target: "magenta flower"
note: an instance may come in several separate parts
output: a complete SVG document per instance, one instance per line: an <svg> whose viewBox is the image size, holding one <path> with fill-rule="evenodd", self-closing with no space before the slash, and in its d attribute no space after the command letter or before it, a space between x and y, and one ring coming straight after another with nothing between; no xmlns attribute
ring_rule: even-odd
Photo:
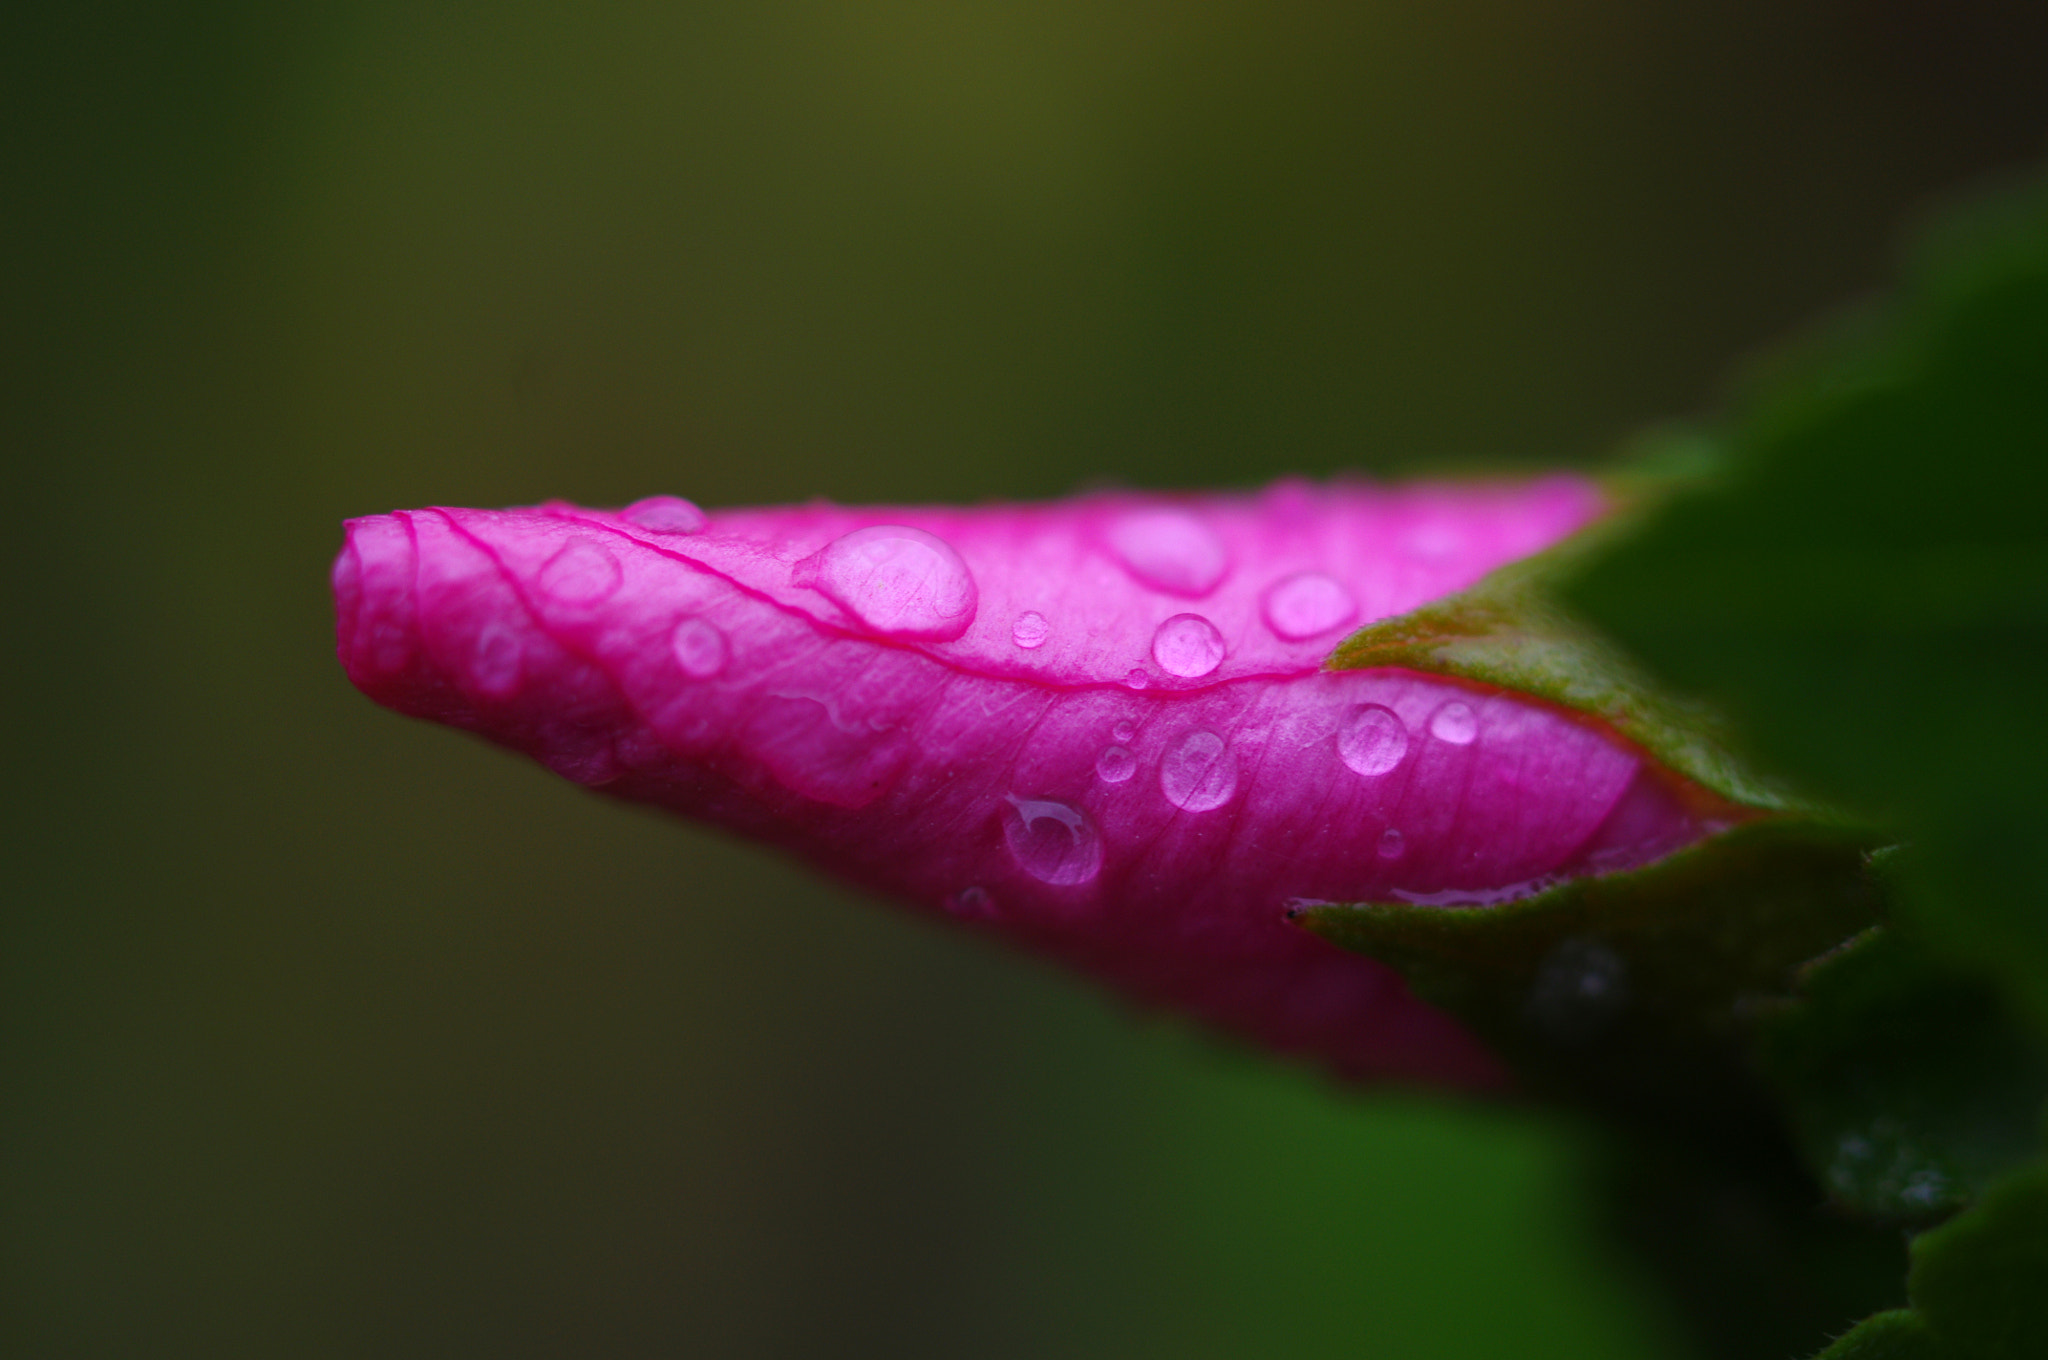
<svg viewBox="0 0 2048 1360"><path fill-rule="evenodd" d="M353 520L335 572L341 662L365 693L394 709L475 731L580 782L789 847L836 874L1013 937L1141 996L1356 1075L1492 1087L1505 1079L1495 1059L1451 1019L1415 1000L1392 971L1291 926L1287 910L1302 901L1387 901L1464 906L1503 901L1561 879L1645 864L1715 829L1711 800L1599 724L1519 694L1398 670L1325 672L1322 662L1351 629L1415 609L1574 532L1605 508L1591 482L1560 476L1526 484L1402 487L1284 482L1250 496L1092 495L1065 502L970 509L807 506L713 512L664 496L608 513L560 505L509 511L431 509Z"/></svg>

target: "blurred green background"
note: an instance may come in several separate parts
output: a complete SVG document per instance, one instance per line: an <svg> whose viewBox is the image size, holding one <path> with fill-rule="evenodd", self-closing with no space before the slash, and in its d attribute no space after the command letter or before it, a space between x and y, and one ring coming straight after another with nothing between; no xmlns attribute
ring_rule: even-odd
<svg viewBox="0 0 2048 1360"><path fill-rule="evenodd" d="M83 2L6 19L5 355L9 753L1 1351L26 1356L1658 1356L1684 1353L1656 1303L1573 1210L1573 1132L1527 1115L1349 1092L1125 1011L1076 982L828 885L754 850L598 801L509 756L371 708L334 665L324 577L343 516L405 506L684 494L704 502L1041 497L1107 478L1154 486L1250 483L1283 473L1593 459L1646 420L1707 410L1731 361L1879 280L1901 214L2045 149L2048 10L2035 3L1462 0L1448 5L1224 0L971 3L139 5Z"/></svg>

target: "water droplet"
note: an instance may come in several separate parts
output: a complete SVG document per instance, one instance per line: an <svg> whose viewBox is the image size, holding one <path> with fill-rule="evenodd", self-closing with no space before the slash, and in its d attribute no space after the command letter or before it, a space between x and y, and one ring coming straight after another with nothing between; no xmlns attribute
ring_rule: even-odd
<svg viewBox="0 0 2048 1360"><path fill-rule="evenodd" d="M1389 826L1383 832L1378 843L1377 852L1380 858L1390 860L1399 858L1405 852L1405 839L1402 832L1397 828Z"/></svg>
<svg viewBox="0 0 2048 1360"><path fill-rule="evenodd" d="M470 676L477 689L491 697L506 698L517 690L523 677L523 649L518 635L502 623L493 622L486 625L478 634L473 651Z"/></svg>
<svg viewBox="0 0 2048 1360"><path fill-rule="evenodd" d="M1596 940L1574 937L1563 940L1541 961L1525 1001L1525 1015L1553 1041L1568 1043L1590 1039L1626 1009L1630 1000L1629 971L1625 960L1610 947Z"/></svg>
<svg viewBox="0 0 2048 1360"><path fill-rule="evenodd" d="M1472 709L1464 702L1453 700L1440 707L1432 716L1429 723L1429 731L1435 738L1453 745L1467 745L1474 741L1478 732L1478 720Z"/></svg>
<svg viewBox="0 0 2048 1360"><path fill-rule="evenodd" d="M945 902L946 910L958 918L973 920L990 920L998 915L997 905L988 890L977 885L968 887L948 897Z"/></svg>
<svg viewBox="0 0 2048 1360"><path fill-rule="evenodd" d="M1148 688L1150 681L1149 676L1142 667L1134 667L1126 674L1125 683L1131 690L1142 690Z"/></svg>
<svg viewBox="0 0 2048 1360"><path fill-rule="evenodd" d="M1016 646L1025 649L1036 649L1044 644L1050 634L1050 625L1043 615L1035 611L1026 611L1017 617L1012 626L1012 638Z"/></svg>
<svg viewBox="0 0 2048 1360"><path fill-rule="evenodd" d="M1136 732L1135 724L1127 720L1118 722L1112 730L1113 739L1120 743L1129 743L1134 739Z"/></svg>
<svg viewBox="0 0 2048 1360"><path fill-rule="evenodd" d="M1262 600L1262 615L1269 628L1279 637L1292 641L1304 640L1330 631L1352 621L1359 613L1354 596L1341 582L1322 572L1306 571L1284 578L1267 589Z"/></svg>
<svg viewBox="0 0 2048 1360"><path fill-rule="evenodd" d="M1099 873L1103 857L1101 840L1093 825L1080 810L1058 801L1011 796L1004 814L1004 834L1010 852L1020 868L1038 880L1057 886L1071 886L1089 882Z"/></svg>
<svg viewBox="0 0 2048 1360"><path fill-rule="evenodd" d="M1231 800L1237 790L1238 770L1236 756L1218 734L1206 731L1196 731L1183 738L1162 760L1160 768L1161 789L1167 800L1183 810L1198 813L1218 808Z"/></svg>
<svg viewBox="0 0 2048 1360"><path fill-rule="evenodd" d="M1109 544L1133 576L1156 589L1190 598L1199 598L1214 589L1229 567L1226 547L1213 529L1186 511L1168 508L1129 511L1116 519L1107 532Z"/></svg>
<svg viewBox="0 0 2048 1360"><path fill-rule="evenodd" d="M625 507L620 513L620 517L648 531L665 534L686 535L700 532L708 522L705 513L691 501L674 496L658 495L639 500Z"/></svg>
<svg viewBox="0 0 2048 1360"><path fill-rule="evenodd" d="M1226 649L1220 633L1208 619L1198 614L1187 613L1173 616L1159 626L1152 643L1152 655L1162 669L1173 675L1190 679L1203 677L1215 671L1224 658Z"/></svg>
<svg viewBox="0 0 2048 1360"><path fill-rule="evenodd" d="M623 578L619 564L609 551L593 543L576 539L560 549L540 569L538 579L541 589L560 603L581 606L595 605L610 597L621 586Z"/></svg>
<svg viewBox="0 0 2048 1360"><path fill-rule="evenodd" d="M890 636L946 642L961 636L974 619L979 595L971 572L952 546L936 535L912 527L884 525L857 530L839 538L808 561L811 568L807 581L876 631Z"/></svg>
<svg viewBox="0 0 2048 1360"><path fill-rule="evenodd" d="M1112 745L1104 749L1098 756L1095 766L1097 777L1108 783L1122 783L1132 778L1137 766L1137 759L1133 752L1121 745Z"/></svg>
<svg viewBox="0 0 2048 1360"><path fill-rule="evenodd" d="M1404 724L1394 712L1381 705L1368 704L1357 707L1338 736L1338 751L1345 765L1361 776L1382 776L1400 764L1408 749L1408 735Z"/></svg>
<svg viewBox="0 0 2048 1360"><path fill-rule="evenodd" d="M695 679L710 679L721 673L726 667L730 655L728 640L718 628L706 620L692 617L681 620L674 628L671 639L671 648L678 665L685 674Z"/></svg>

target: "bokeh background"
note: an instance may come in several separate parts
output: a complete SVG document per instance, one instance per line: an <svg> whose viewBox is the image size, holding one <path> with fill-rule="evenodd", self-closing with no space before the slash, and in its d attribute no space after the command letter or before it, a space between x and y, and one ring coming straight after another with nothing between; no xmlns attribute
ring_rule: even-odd
<svg viewBox="0 0 2048 1360"><path fill-rule="evenodd" d="M2015 0L1356 0L763 0L759 3L72 4L12 14L0 52L4 128L7 709L2 1351L23 1356L1657 1357L1684 1353L1656 1298L1575 1211L1576 1131L1532 1115L1340 1089L1121 1007L1047 968L867 901L757 851L598 800L497 751L372 709L333 664L325 575L343 516L429 503L615 502L666 490L706 502L1047 497L1087 484L1242 485L1280 474L1594 461L1647 422L1710 411L1731 364L1877 284L1902 217L2048 149L2048 8Z"/></svg>

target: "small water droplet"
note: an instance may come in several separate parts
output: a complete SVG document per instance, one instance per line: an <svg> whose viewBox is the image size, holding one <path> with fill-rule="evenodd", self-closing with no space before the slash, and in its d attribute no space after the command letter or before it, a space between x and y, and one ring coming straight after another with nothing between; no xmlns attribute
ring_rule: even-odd
<svg viewBox="0 0 2048 1360"><path fill-rule="evenodd" d="M1103 857L1102 842L1091 821L1078 809L1056 800L1025 799L1010 795L1003 817L1006 844L1019 867L1036 879L1057 886L1071 886L1089 882L1099 873Z"/></svg>
<svg viewBox="0 0 2048 1360"><path fill-rule="evenodd" d="M1227 549L1213 529L1186 511L1164 507L1128 512L1118 517L1108 529L1108 542L1129 572L1140 581L1164 592L1197 599L1213 590L1228 569Z"/></svg>
<svg viewBox="0 0 2048 1360"><path fill-rule="evenodd" d="M1035 611L1026 611L1017 617L1012 626L1012 638L1016 646L1025 649L1035 649L1045 644L1050 632L1050 625L1043 615Z"/></svg>
<svg viewBox="0 0 2048 1360"><path fill-rule="evenodd" d="M1389 826L1383 832L1379 840L1377 851L1379 857L1387 860L1398 859L1405 852L1405 839L1402 832L1397 828Z"/></svg>
<svg viewBox="0 0 2048 1360"><path fill-rule="evenodd" d="M1108 783L1122 783L1132 778L1137 766L1137 759L1133 752L1121 745L1112 745L1104 749L1098 756L1095 767L1098 778Z"/></svg>
<svg viewBox="0 0 2048 1360"><path fill-rule="evenodd" d="M958 918L973 920L991 920L999 914L993 896L983 887L977 885L968 887L948 897L945 903L946 910Z"/></svg>
<svg viewBox="0 0 2048 1360"><path fill-rule="evenodd" d="M607 549L586 541L576 539L560 549L540 569L538 579L541 589L562 604L588 606L602 602L617 591L623 579L619 563Z"/></svg>
<svg viewBox="0 0 2048 1360"><path fill-rule="evenodd" d="M1150 682L1149 676L1142 667L1134 667L1126 674L1125 683L1128 688L1135 690L1144 690L1149 686Z"/></svg>
<svg viewBox="0 0 2048 1360"><path fill-rule="evenodd" d="M693 503L683 498L666 495L658 495L639 500L625 507L620 513L620 517L650 532L679 535L695 534L703 529L708 521L705 513Z"/></svg>
<svg viewBox="0 0 2048 1360"><path fill-rule="evenodd" d="M475 686L486 695L497 698L506 698L518 689L523 677L523 649L518 635L502 623L493 622L486 625L478 634L473 651L470 675Z"/></svg>
<svg viewBox="0 0 2048 1360"><path fill-rule="evenodd" d="M1238 769L1236 757L1222 737L1213 732L1198 731L1187 734L1161 761L1160 772L1161 790L1170 803L1186 811L1199 813L1219 807L1230 801L1237 789Z"/></svg>
<svg viewBox="0 0 2048 1360"><path fill-rule="evenodd" d="M1284 578L1268 588L1262 599L1262 615L1269 628L1279 637L1292 641L1305 640L1333 630L1353 620L1358 614L1356 599L1341 582L1322 572L1304 571Z"/></svg>
<svg viewBox="0 0 2048 1360"><path fill-rule="evenodd" d="M1173 675L1184 678L1199 678L1214 672L1224 659L1226 648L1220 633L1208 619L1198 614L1187 613L1174 616L1163 622L1155 633L1152 645L1152 655L1162 669Z"/></svg>
<svg viewBox="0 0 2048 1360"><path fill-rule="evenodd" d="M934 534L906 526L882 525L856 530L834 541L809 561L809 583L878 632L891 636L945 642L962 636L974 619L979 595L971 572L952 546Z"/></svg>
<svg viewBox="0 0 2048 1360"><path fill-rule="evenodd" d="M1432 716L1429 723L1429 731L1433 737L1452 745L1467 745L1474 741L1478 733L1478 720L1472 709L1464 702L1453 700L1440 707Z"/></svg>
<svg viewBox="0 0 2048 1360"><path fill-rule="evenodd" d="M729 660L729 645L726 637L717 627L704 619L691 617L681 620L674 628L671 639L671 648L678 665L685 674L695 679L709 679L721 674Z"/></svg>
<svg viewBox="0 0 2048 1360"><path fill-rule="evenodd" d="M1129 743L1134 739L1136 732L1136 726L1131 722L1127 720L1118 722L1112 730L1113 739L1119 743Z"/></svg>
<svg viewBox="0 0 2048 1360"><path fill-rule="evenodd" d="M1345 765L1361 776L1382 776L1400 764L1408 749L1408 735L1404 724L1394 712L1381 705L1365 704L1355 710L1338 736L1338 751Z"/></svg>

